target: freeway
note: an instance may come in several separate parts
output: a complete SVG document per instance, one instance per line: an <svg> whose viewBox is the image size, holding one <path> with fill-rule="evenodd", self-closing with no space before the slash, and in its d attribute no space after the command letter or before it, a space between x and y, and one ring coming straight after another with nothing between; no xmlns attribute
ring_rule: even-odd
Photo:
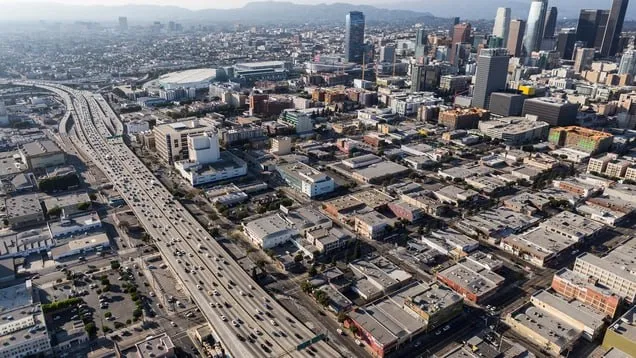
<svg viewBox="0 0 636 358"><path fill-rule="evenodd" d="M55 84L36 82L20 82L19 84L33 85L50 90L62 97L72 114L75 125L69 133L60 131L70 139L84 158L90 158L106 175L120 194L124 198L149 234L154 238L157 248L207 320L228 352L235 357L338 357L338 353L324 341L317 342L309 349L296 350L296 346L316 336L305 325L295 320L279 303L274 300L236 263L229 256L216 240L212 238L187 210L169 193L117 135L121 133L121 121L111 111L101 96Z"/></svg>

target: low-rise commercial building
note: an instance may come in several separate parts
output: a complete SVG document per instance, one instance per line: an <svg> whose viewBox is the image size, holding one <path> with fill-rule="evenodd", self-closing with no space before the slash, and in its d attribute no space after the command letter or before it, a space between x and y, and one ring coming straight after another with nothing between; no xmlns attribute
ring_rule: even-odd
<svg viewBox="0 0 636 358"><path fill-rule="evenodd" d="M610 318L614 317L621 301L620 297L613 293L607 288L598 283L598 280L573 271L567 268L563 268L555 273L551 284L551 288L560 295L568 299L575 299Z"/></svg>
<svg viewBox="0 0 636 358"><path fill-rule="evenodd" d="M597 280L598 284L605 286L614 293L631 303L635 302L636 296L636 265L633 258L636 256L636 239L632 239L613 250L609 254L602 258L589 253L584 253L577 258L574 264L573 271L583 275Z"/></svg>
<svg viewBox="0 0 636 358"><path fill-rule="evenodd" d="M175 346L170 338L167 333L163 333L155 337L151 337L144 340L140 342L135 344L136 349L138 358L171 358L176 357L175 350Z"/></svg>
<svg viewBox="0 0 636 358"><path fill-rule="evenodd" d="M367 302L382 295L390 293L403 286L412 279L412 275L398 267L383 256L362 258L349 263L349 267L356 278L356 282L352 284L351 289Z"/></svg>
<svg viewBox="0 0 636 358"><path fill-rule="evenodd" d="M425 329L430 332L441 326L461 313L463 308L463 298L459 295L447 287L438 283L425 283L421 282L397 293L397 296L404 297L404 306L416 314L424 321Z"/></svg>
<svg viewBox="0 0 636 358"><path fill-rule="evenodd" d="M274 214L256 219L243 224L243 231L252 242L265 250L288 242L294 237L299 235L299 232L286 220L279 214Z"/></svg>
<svg viewBox="0 0 636 358"><path fill-rule="evenodd" d="M373 240L378 240L384 237L389 229L394 223L395 221L373 210L369 210L369 211L355 215L354 220L354 228L357 234L366 239Z"/></svg>
<svg viewBox="0 0 636 358"><path fill-rule="evenodd" d="M39 300L34 291L31 280L28 280L21 284L0 289L0 307L2 307L2 315L3 319L0 325L0 358L6 358L22 357L51 354L51 344L44 315L39 305Z"/></svg>
<svg viewBox="0 0 636 358"><path fill-rule="evenodd" d="M91 200L88 194L84 191L77 192L53 196L44 196L40 198L48 214L51 209L59 208L64 215L71 216L85 211L91 209Z"/></svg>
<svg viewBox="0 0 636 358"><path fill-rule="evenodd" d="M334 190L335 184L334 180L327 175L303 163L297 163L283 164L276 167L277 171L289 186L295 190L311 198L320 195L332 192Z"/></svg>
<svg viewBox="0 0 636 358"><path fill-rule="evenodd" d="M41 140L23 144L19 150L23 163L26 163L31 170L44 168L53 166L57 166L65 164L65 154L56 143L50 140Z"/></svg>
<svg viewBox="0 0 636 358"><path fill-rule="evenodd" d="M574 300L566 300L554 294L547 290L541 290L530 297L530 302L539 308L566 322L577 330L582 332L582 337L589 341L596 339L603 331L605 326L604 315L595 311L578 301Z"/></svg>
<svg viewBox="0 0 636 358"><path fill-rule="evenodd" d="M66 257L77 255L86 254L91 252L100 251L103 249L107 249L110 245L108 236L104 233L98 233L96 234L82 237L70 240L61 245L50 250L50 257L55 260L59 260Z"/></svg>
<svg viewBox="0 0 636 358"><path fill-rule="evenodd" d="M450 267L442 271L436 273L436 279L445 284L464 297L465 299L475 303L479 303L497 291L504 281L503 277L472 262L467 260L463 260Z"/></svg>
<svg viewBox="0 0 636 358"><path fill-rule="evenodd" d="M509 314L504 318L504 322L514 331L529 340L537 346L546 351L549 355L557 357L566 350L572 347L580 337L582 332L567 322L540 308L527 304Z"/></svg>
<svg viewBox="0 0 636 358"><path fill-rule="evenodd" d="M5 203L7 218L9 225L13 228L18 228L36 225L44 222L45 218L38 194L32 193L29 194L19 195L6 198Z"/></svg>
<svg viewBox="0 0 636 358"><path fill-rule="evenodd" d="M606 332L602 343L603 347L617 349L631 357L636 356L636 306L632 306L629 310L613 323L609 327Z"/></svg>

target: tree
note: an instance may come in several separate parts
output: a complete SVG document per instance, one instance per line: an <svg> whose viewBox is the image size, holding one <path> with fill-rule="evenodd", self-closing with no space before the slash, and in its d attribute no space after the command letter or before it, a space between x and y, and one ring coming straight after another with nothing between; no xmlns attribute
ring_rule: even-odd
<svg viewBox="0 0 636 358"><path fill-rule="evenodd" d="M110 262L111 269L116 270L120 268L121 266L119 262L120 261L114 260Z"/></svg>
<svg viewBox="0 0 636 358"><path fill-rule="evenodd" d="M342 311L339 311L337 315L337 320L339 323L343 323L348 317L346 313Z"/></svg>
<svg viewBox="0 0 636 358"><path fill-rule="evenodd" d="M320 290L316 290L315 292L314 290L314 296L317 302L323 306L327 306L329 302L329 300L328 296L324 291Z"/></svg>
<svg viewBox="0 0 636 358"><path fill-rule="evenodd" d="M97 332L97 328L94 322L90 322L86 324L85 325L85 329L90 338L95 336Z"/></svg>
<svg viewBox="0 0 636 358"><path fill-rule="evenodd" d="M108 311L104 313L104 317L107 318L108 318L112 317L112 313L109 311Z"/></svg>
<svg viewBox="0 0 636 358"><path fill-rule="evenodd" d="M90 208L91 204L90 202L85 202L78 204L77 209L81 211L84 211Z"/></svg>
<svg viewBox="0 0 636 358"><path fill-rule="evenodd" d="M93 201L97 199L97 198L96 194L92 193L90 193L89 196L90 200L92 200Z"/></svg>
<svg viewBox="0 0 636 358"><path fill-rule="evenodd" d="M313 277L314 276L317 274L317 270L315 266L313 265L312 265L309 270L308 272L309 276Z"/></svg>
<svg viewBox="0 0 636 358"><path fill-rule="evenodd" d="M301 281L300 287L303 292L308 293L312 291L313 287L309 281L303 281L302 283Z"/></svg>
<svg viewBox="0 0 636 358"><path fill-rule="evenodd" d="M299 263L303 261L303 254L299 252L299 253L296 254L294 258L294 262Z"/></svg>
<svg viewBox="0 0 636 358"><path fill-rule="evenodd" d="M49 210L47 212L49 216L59 216L61 214L62 210L60 207L56 206L55 206Z"/></svg>

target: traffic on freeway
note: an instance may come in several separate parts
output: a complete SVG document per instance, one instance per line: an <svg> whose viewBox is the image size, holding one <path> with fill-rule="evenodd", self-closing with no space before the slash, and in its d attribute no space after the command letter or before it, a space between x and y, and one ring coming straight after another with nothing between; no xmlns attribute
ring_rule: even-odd
<svg viewBox="0 0 636 358"><path fill-rule="evenodd" d="M316 334L311 331L302 323L297 321L277 302L270 297L225 251L155 177L123 142L120 137L122 124L101 96L55 84L36 82L24 82L20 84L37 86L54 92L63 98L74 122L74 129L68 132L61 130L62 134L68 136L85 158L90 158L106 175L136 215L146 230L154 239L156 246L208 321L225 348L234 357L336 357L340 354L325 342L318 339L308 347L300 349L296 347L315 338Z"/></svg>

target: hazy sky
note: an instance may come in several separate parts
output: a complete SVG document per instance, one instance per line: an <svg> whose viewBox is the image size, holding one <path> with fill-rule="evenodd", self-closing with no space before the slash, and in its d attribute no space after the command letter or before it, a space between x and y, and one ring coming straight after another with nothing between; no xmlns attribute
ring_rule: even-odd
<svg viewBox="0 0 636 358"><path fill-rule="evenodd" d="M185 8L194 9L219 8L225 8L240 7L247 3L256 0L33 0L28 2L53 3L60 3L76 5L123 5L132 4L173 5ZM358 4L362 3L371 4L379 2L375 0L348 0L346 1L339 1L354 4ZM0 0L0 4L27 2L27 0ZM316 1L308 0L291 0L295 3L316 3ZM320 0L319 3L328 3L339 2L333 0Z"/></svg>

